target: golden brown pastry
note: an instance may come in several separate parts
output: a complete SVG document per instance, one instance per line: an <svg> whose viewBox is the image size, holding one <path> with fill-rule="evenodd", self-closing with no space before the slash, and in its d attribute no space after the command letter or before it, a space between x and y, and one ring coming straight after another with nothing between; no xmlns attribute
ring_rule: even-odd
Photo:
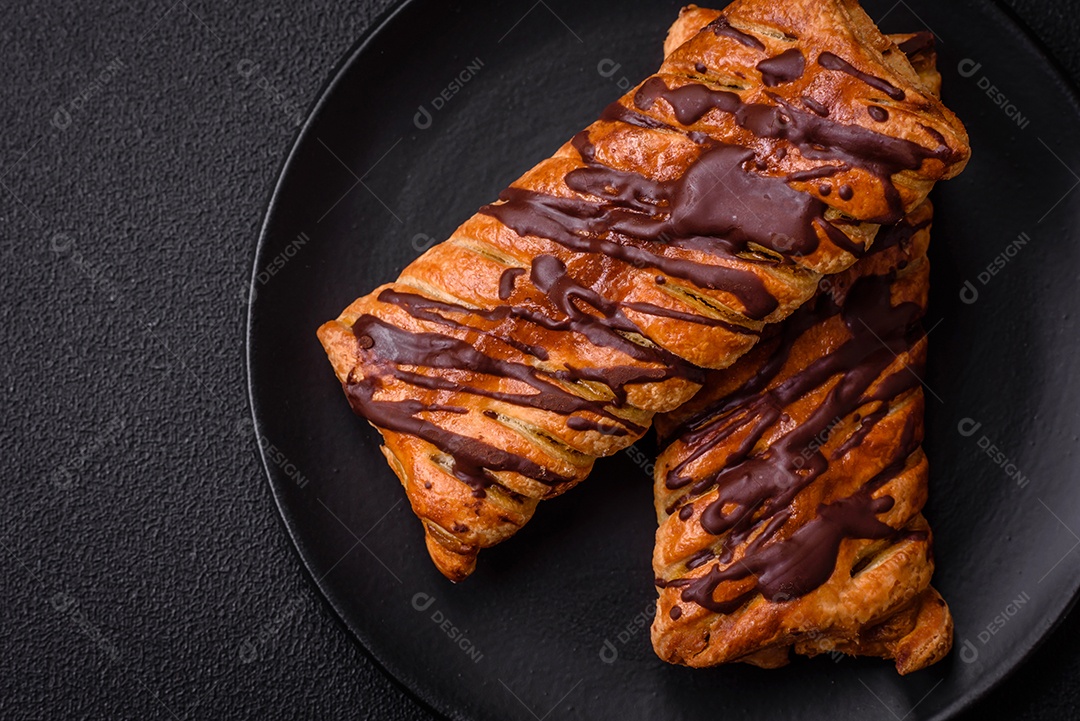
<svg viewBox="0 0 1080 721"><path fill-rule="evenodd" d="M599 120L530 171L452 234L405 269L398 280L356 301L318 333L354 410L381 430L384 452L425 527L428 550L441 572L456 581L473 572L477 551L506 539L530 518L539 500L560 494L586 477L595 459L623 449L646 432L654 413L674 410L699 390L705 368L725 368L756 344L763 327L784 319L813 295L822 274L842 272L865 253L881 223L893 223L921 203L935 182L961 172L970 152L961 123L924 87L913 68L854 3L843 0L802 0L787 3L741 0L673 53L656 75L607 108Z"/></svg>
<svg viewBox="0 0 1080 721"><path fill-rule="evenodd" d="M927 347L919 322L925 310L928 286L927 248L932 211L928 201L913 211L900 225L881 230L870 254L845 273L824 279L818 296L727 371L712 373L705 389L681 410L657 418L657 431L670 442L656 463L656 505L660 524L653 560L660 596L651 636L657 653L667 661L698 667L740 661L769 668L787 664L791 650L801 654L839 653L891 658L902 675L942 659L952 645L952 620L946 603L930 585L933 568L930 530L921 512L927 493L927 463L921 448L924 398L920 382ZM931 43L898 37L932 89L939 87ZM668 36L677 40L686 23L709 23L709 11L691 8Z"/></svg>
<svg viewBox="0 0 1080 721"><path fill-rule="evenodd" d="M897 33L887 36L913 67L927 90L936 97L941 97L942 74L937 70L937 58L933 33L928 30L920 30L919 32ZM701 8L697 5L687 5L679 14L678 18L667 31L667 37L664 41L664 56L670 55L695 36L708 24L715 22L720 15L720 11L706 8ZM889 55L896 51L887 48L882 54Z"/></svg>
<svg viewBox="0 0 1080 721"><path fill-rule="evenodd" d="M912 65L926 89L936 96L940 96L941 77L936 65L935 39L930 31L920 31L915 33L899 34L891 34L887 36ZM689 5L681 9L679 18L669 29L664 46L664 56L670 55L682 45L691 39L705 27L719 18L722 11ZM882 54L888 55L896 51L887 48Z"/></svg>
<svg viewBox="0 0 1080 721"><path fill-rule="evenodd" d="M807 655L832 652L893 658L903 674L939 660L951 647L952 623L946 604L929 585L933 571L930 529L920 512L926 500L928 467L922 449L924 399L920 381L927 345L919 324L926 303L928 266L925 256L931 212L928 201L901 224L880 233L876 251L845 273L824 280L821 293L730 369L712 374L705 390L679 411L657 418L657 430L670 442L657 460L655 493L659 523L653 565L661 595L651 636L657 653L667 661L700 667L740 660L769 668L787 663L790 648Z"/></svg>

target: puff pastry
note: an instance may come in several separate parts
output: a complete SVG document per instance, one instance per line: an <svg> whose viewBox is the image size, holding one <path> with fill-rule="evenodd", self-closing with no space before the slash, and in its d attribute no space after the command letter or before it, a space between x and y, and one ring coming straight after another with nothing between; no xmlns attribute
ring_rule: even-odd
<svg viewBox="0 0 1080 721"><path fill-rule="evenodd" d="M539 164L390 283L357 300L318 333L353 409L382 432L384 453L425 527L428 552L445 576L460 581L473 571L478 551L508 538L529 519L539 501L560 494L585 478L596 459L626 447L646 431L655 413L673 410L697 393L708 369L726 368L756 344L764 327L783 320L812 296L822 276L847 270L869 248L881 223L894 223L922 202L935 182L959 173L970 156L965 128L925 87L906 59L852 0L738 1L672 53L657 74L608 107L597 121Z"/></svg>
<svg viewBox="0 0 1080 721"><path fill-rule="evenodd" d="M920 381L927 343L918 323L925 310L928 287L927 249L932 211L928 200L898 225L881 230L870 253L847 272L823 280L820 294L727 371L712 374L704 390L681 410L658 417L656 426L668 445L656 463L655 499L660 525L653 559L660 597L651 636L657 654L668 661L697 667L739 661L770 668L787 664L791 650L801 654L839 653L891 658L902 675L938 661L952 646L952 619L945 601L930 585L933 566L930 529L921 512L927 493L927 461L921 449L924 398ZM908 51L930 90L940 89L932 45L922 35L894 37ZM668 39L715 18L715 12L689 8Z"/></svg>

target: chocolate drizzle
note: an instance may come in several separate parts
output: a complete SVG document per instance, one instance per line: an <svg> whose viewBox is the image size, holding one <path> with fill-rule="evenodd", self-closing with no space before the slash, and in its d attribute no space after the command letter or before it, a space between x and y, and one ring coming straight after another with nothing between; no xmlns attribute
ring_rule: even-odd
<svg viewBox="0 0 1080 721"><path fill-rule="evenodd" d="M672 181L654 181L643 176L594 164L571 171L564 180L573 191L598 199L559 198L512 187L500 195L502 203L483 207L480 212L493 216L520 235L546 238L577 252L601 253L638 267L652 267L669 277L684 279L700 287L729 292L742 303L749 318L765 319L778 305L753 271L661 255L655 252L663 245L704 252L721 259L732 259L752 242L781 255L810 254L818 247L818 228L829 225L824 219L825 205L811 196L792 189L784 181L747 172L744 165L755 156L752 150L736 146L716 144L705 150L681 177Z"/></svg>
<svg viewBox="0 0 1080 721"><path fill-rule="evenodd" d="M718 36L728 37L745 46L752 49L764 51L766 46L757 38L730 25L726 17L720 16L707 27L711 30Z"/></svg>
<svg viewBox="0 0 1080 721"><path fill-rule="evenodd" d="M871 495L903 469L891 467L874 478L853 495L818 508L816 516L788 537L767 545L759 543L760 537L750 544L745 557L738 563L723 569L717 563L708 573L685 584L681 595L682 601L695 603L716 613L727 614L735 611L759 593L773 602L780 602L803 596L824 584L834 572L841 542L847 538L874 539L898 538L905 534L876 519L876 515L891 510L895 501L888 495L876 498ZM753 577L750 587L730 600L717 601L713 595L720 584L727 581L743 581ZM772 536L768 528L762 536Z"/></svg>
<svg viewBox="0 0 1080 721"><path fill-rule="evenodd" d="M570 144L577 150L583 161L587 163L591 163L595 162L595 147L591 142L588 130L583 130L575 135Z"/></svg>
<svg viewBox="0 0 1080 721"><path fill-rule="evenodd" d="M628 366L599 370L569 368L546 375L530 364L497 359L448 332L411 332L369 315L361 316L352 327L366 374L362 379L351 378L345 389L354 410L383 429L420 436L454 459L453 474L480 493L493 481L482 469L513 471L543 483L564 483L570 480L521 457L446 430L420 416L437 412L465 413L468 409L426 405L414 400L375 400L375 394L391 380L434 391L465 392L505 403L568 415L568 426L576 430L595 430L605 435L642 434L646 429L615 415L608 406L625 404L626 385L681 377L701 382L702 371L662 349L638 345L623 335L638 330L624 314L622 307L573 282L561 261L546 254L534 259L530 279L565 316L559 321L539 311L513 306L501 306L485 312L413 294L384 289L379 301L396 305L419 319L455 330L485 336L543 361L548 351L516 342L510 336L485 330L480 323L468 326L463 319L497 322L510 320L554 330L577 332L598 346L616 348L648 366ZM519 381L533 392L514 393L487 389L479 384L467 386L442 375L426 375L423 369L445 369ZM583 380L604 382L617 397L610 403L585 399L565 389L558 381L571 383ZM580 310L578 301L600 311L600 316ZM588 413L604 421L571 414Z"/></svg>
<svg viewBox="0 0 1080 721"><path fill-rule="evenodd" d="M651 116L635 111L617 101L608 105L599 117L601 121L619 122L645 129L661 129L674 130L673 127ZM592 158L583 157L586 162L593 162Z"/></svg>
<svg viewBox="0 0 1080 721"><path fill-rule="evenodd" d="M833 572L840 543L845 538L887 539L902 534L875 518L893 506L891 497L874 498L874 493L901 472L920 442L914 416L908 416L902 435L884 469L853 495L820 507L816 517L788 535L780 534L790 519L790 506L798 494L829 468L829 464L855 448L888 413L890 402L918 385L917 375L905 367L881 377L897 358L920 342L922 308L914 303L891 304L892 274L859 278L849 290L842 309L825 293L796 313L784 326L767 361L739 390L692 418L679 432L680 440L693 451L669 471L664 483L672 490L686 488L678 515L683 522L690 522L692 505L686 501L716 489L717 497L706 504L697 521L708 534L724 537L714 566L702 577L672 580L665 585L683 587L682 598L718 613L731 613L759 592L774 601L801 596L822 585ZM813 327L840 314L850 339L797 373L770 388L786 364L795 341ZM808 418L772 440L766 450L756 450L760 441L785 420L781 410L827 384L836 382ZM740 439L722 470L701 478L690 475L687 469L715 447L736 436ZM864 404L882 404L862 417L860 426L826 458L821 451L843 419L852 417ZM908 241L918 227L905 224L882 234L880 251ZM713 595L722 582L735 582L734 597L717 601ZM685 564L690 571L711 558L711 548L692 556ZM736 549L749 541L738 563L732 563Z"/></svg>
<svg viewBox="0 0 1080 721"><path fill-rule="evenodd" d="M939 147L931 150L906 139L888 136L856 125L844 125L830 121L816 113L808 113L791 105L778 96L771 96L777 104L744 103L738 94L724 90L716 90L698 83L690 83L674 89L668 87L663 78L655 76L643 84L635 96L634 102L637 109L649 111L660 98L667 102L679 123L689 126L701 121L709 111L716 109L732 115L738 124L759 138L790 142L798 148L804 157L815 160L838 161L864 169L880 178L890 212L885 216L871 220L884 224L897 223L904 215L899 194L890 177L900 171L917 169L929 158L944 159L951 156L951 150L939 140Z"/></svg>
<svg viewBox="0 0 1080 721"><path fill-rule="evenodd" d="M908 244L917 232L930 226L930 220L925 220L917 223L905 222L890 226L883 226L876 235L872 249L871 254L880 253L895 246Z"/></svg>
<svg viewBox="0 0 1080 721"><path fill-rule="evenodd" d="M832 176L838 173L845 172L851 168L845 164L841 164L835 166L825 165L804 171L799 171L788 175L787 180L791 182L803 182Z"/></svg>
<svg viewBox="0 0 1080 721"><path fill-rule="evenodd" d="M803 105L819 116L824 117L828 117L830 113L829 107L826 105L808 96L804 96L800 98Z"/></svg>
<svg viewBox="0 0 1080 721"><path fill-rule="evenodd" d="M805 68L805 58L799 49L792 48L776 56L760 62L756 66L762 76L763 83L768 87L773 87L799 79L803 75Z"/></svg>
<svg viewBox="0 0 1080 721"><path fill-rule="evenodd" d="M657 75L643 84L629 107L617 102L606 108L601 119L650 130L679 133L697 145L697 155L679 178L660 180L603 165L587 130L570 141L585 165L565 174L566 198L513 186L481 211L520 235L543 239L573 253L603 256L605 263L649 270L648 277L674 291L683 283L731 296L731 308L754 322L768 319L780 307L759 270L816 253L823 238L857 256L865 250L825 217L828 207L821 199L791 187L860 168L880 177L890 211L873 222L898 221L903 211L891 175L952 154L939 133L937 149L929 150L908 140L828 121L829 107L804 96L805 111L769 92L770 103L744 103L738 94L693 82L672 89ZM450 430L456 417L472 412L464 400L455 405L395 399L404 385L445 397L477 397L565 416L567 428L610 436L642 435L646 428L622 418L629 386L679 379L702 384L705 371L651 342L640 324L642 316L671 319L749 336L759 333L732 321L646 303L608 299L553 253L540 253L527 268L509 266L499 276L496 305L482 309L397 290L383 290L378 300L410 315L424 330L407 330L369 314L359 317L353 327L360 362L344 386L354 410L382 429L418 437L438 448L454 475L481 496L499 472L514 472L549 486L574 481L534 461ZM727 489L744 488L735 476L753 466L766 474L772 495L759 499L752 490L729 490L743 510L725 514L722 508L706 508L700 520L712 533L731 528L733 539L767 500L769 509L797 490L788 477L795 447L807 440L797 433L773 447L774 456L754 459L746 448L745 467L708 482ZM548 366L552 350L527 341L543 337L543 330L576 334L574 341L619 352L636 364L608 367ZM738 125L762 141L752 148L722 143L694 126L713 110L732 115ZM806 72L806 58L795 48L756 64L767 88L798 80ZM863 359L865 332L853 329L852 347L829 356L801 384L821 383L830 367ZM833 411L861 398L871 377L854 371L829 397ZM766 174L770 163L786 157L787 143L820 166L781 177ZM766 51L763 41L720 18L708 28L754 51ZM825 53L817 59L823 67L843 70L880 89L903 92ZM573 392L582 382L602 384L611 389L611 399L592 401ZM769 407L752 407L744 413L762 433L775 419ZM778 403L802 386L794 379L770 392ZM682 129L660 118L654 108L665 100ZM904 310L873 306L892 323ZM483 416L497 423L506 420L498 411L485 410ZM777 509L770 522L782 525L783 513ZM819 472L823 459L814 459L808 470ZM694 509L686 504L679 514L691 518ZM888 341L895 351L909 338ZM819 184L821 196L829 195L831 185ZM902 389L904 383L883 383L880 387ZM888 360L880 351L869 366ZM769 380L766 373L757 383L763 390ZM711 420L693 433L713 428Z"/></svg>
<svg viewBox="0 0 1080 721"><path fill-rule="evenodd" d="M501 274L498 293L499 299L505 301L509 299L513 292L517 277L527 272L522 268L508 268Z"/></svg>
<svg viewBox="0 0 1080 721"><path fill-rule="evenodd" d="M417 400L381 401L374 398L380 384L377 375L346 384L346 392L353 410L381 428L422 438L453 458L452 471L455 477L472 487L475 496L483 497L485 488L494 482L488 471L512 471L546 484L554 484L571 480L556 474L529 460L481 441L446 430L420 417L420 414L446 409L426 405ZM371 322L382 323L369 316L358 319L361 334L373 330Z"/></svg>
<svg viewBox="0 0 1080 721"><path fill-rule="evenodd" d="M868 106L868 113L872 119L878 122L886 122L889 117L889 113L885 108L874 105Z"/></svg>
<svg viewBox="0 0 1080 721"><path fill-rule="evenodd" d="M932 32L924 30L914 33L912 37L899 44L899 49L910 58L929 50L933 50L935 46L935 37Z"/></svg>
<svg viewBox="0 0 1080 721"><path fill-rule="evenodd" d="M905 92L885 80L859 70L843 59L830 52L824 52L819 55L817 62L823 68L830 70L843 72L884 93L893 100L900 101L906 98Z"/></svg>

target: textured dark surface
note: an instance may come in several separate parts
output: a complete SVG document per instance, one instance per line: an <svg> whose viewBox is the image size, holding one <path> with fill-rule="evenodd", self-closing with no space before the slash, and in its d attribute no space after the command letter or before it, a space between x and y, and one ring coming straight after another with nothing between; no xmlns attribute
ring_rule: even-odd
<svg viewBox="0 0 1080 721"><path fill-rule="evenodd" d="M0 91L4 136L0 150L0 206L5 422L0 428L4 497L0 515L0 599L4 612L0 661L0 716L7 718L338 718L419 719L427 716L372 665L317 598L275 515L250 432L243 361L245 294L263 206L301 114L341 56L388 2L340 2L229 4L165 0L134 6L83 7L54 0L7 7L0 51L6 76ZM1080 613L1075 612L1033 659L966 717L1057 719L1080 715ZM1014 6L1080 81L1080 20L1070 2L1014 2ZM55 112L85 94L68 118Z"/></svg>

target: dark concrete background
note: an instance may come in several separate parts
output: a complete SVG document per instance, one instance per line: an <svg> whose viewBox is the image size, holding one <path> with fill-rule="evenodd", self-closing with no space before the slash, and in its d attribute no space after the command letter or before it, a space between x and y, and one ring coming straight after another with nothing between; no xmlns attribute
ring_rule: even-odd
<svg viewBox="0 0 1080 721"><path fill-rule="evenodd" d="M275 515L253 441L237 431L248 416L244 362L245 293L264 206L295 126L337 61L389 2L385 0L210 2L206 0L151 0L144 5L33 0L6 6L0 36L0 128L0 201L4 416L0 436L3 500L0 509L0 715L4 718L327 718L422 719L429 717L370 662L316 596ZM1060 719L1080 716L1080 612L1074 612L1036 656L965 718ZM1071 0L1009 0L1009 4L1043 39L1074 80L1080 80L1080 15Z"/></svg>

